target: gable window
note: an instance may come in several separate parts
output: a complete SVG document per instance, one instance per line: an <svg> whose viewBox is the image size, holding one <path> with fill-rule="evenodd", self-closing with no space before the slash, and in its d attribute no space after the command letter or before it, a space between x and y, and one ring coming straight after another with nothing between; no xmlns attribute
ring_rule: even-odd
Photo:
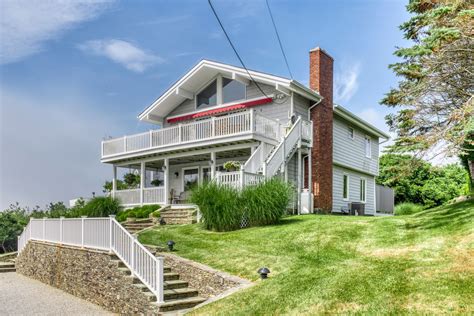
<svg viewBox="0 0 474 316"><path fill-rule="evenodd" d="M345 174L343 176L343 198L344 200L348 200L349 198L349 176Z"/></svg>
<svg viewBox="0 0 474 316"><path fill-rule="evenodd" d="M360 201L362 202L366 202L366 180L364 179L360 179Z"/></svg>
<svg viewBox="0 0 474 316"><path fill-rule="evenodd" d="M223 103L228 103L233 101L242 100L246 98L246 86L240 82L226 78L222 78L222 93Z"/></svg>
<svg viewBox="0 0 474 316"><path fill-rule="evenodd" d="M197 95L197 108L201 108L213 106L217 105L217 80L215 80L205 88L198 94Z"/></svg>
<svg viewBox="0 0 474 316"><path fill-rule="evenodd" d="M354 139L354 129L351 127L349 127L348 130L348 134L350 139Z"/></svg>
<svg viewBox="0 0 474 316"><path fill-rule="evenodd" d="M371 158L371 140L369 136L365 136L365 153L367 158Z"/></svg>

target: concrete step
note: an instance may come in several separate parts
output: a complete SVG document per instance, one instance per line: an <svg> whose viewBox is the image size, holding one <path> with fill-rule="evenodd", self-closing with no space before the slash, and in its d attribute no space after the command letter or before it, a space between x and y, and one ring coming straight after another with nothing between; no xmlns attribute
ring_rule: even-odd
<svg viewBox="0 0 474 316"><path fill-rule="evenodd" d="M163 214L161 217L166 220L168 218L184 218L193 217L193 215L188 214L184 214L181 213L177 214Z"/></svg>
<svg viewBox="0 0 474 316"><path fill-rule="evenodd" d="M169 281L165 281L164 284L164 288L165 290L172 289L177 289L186 288L189 286L188 282L181 280L171 280Z"/></svg>
<svg viewBox="0 0 474 316"><path fill-rule="evenodd" d="M179 279L179 274L170 272L166 272L168 273L164 273L164 281L180 280Z"/></svg>
<svg viewBox="0 0 474 316"><path fill-rule="evenodd" d="M129 223L122 225L126 228L147 228L155 225L152 223Z"/></svg>
<svg viewBox="0 0 474 316"><path fill-rule="evenodd" d="M180 299L199 296L198 295L198 291L194 289L190 288L182 288L178 289L170 289L164 290L164 300L167 301L176 299Z"/></svg>
<svg viewBox="0 0 474 316"><path fill-rule="evenodd" d="M124 272L128 275L131 275L130 271L126 265L120 260L114 260L112 261L116 264L120 271ZM163 272L166 273L170 273L171 271L171 267L167 266L164 266L163 268Z"/></svg>
<svg viewBox="0 0 474 316"><path fill-rule="evenodd" d="M205 301L206 301L206 299L198 296L197 297L193 297L180 299L176 299L170 300L160 304L156 303L151 303L157 305L158 307L160 312L165 312L174 311L178 310L191 308Z"/></svg>
<svg viewBox="0 0 474 316"><path fill-rule="evenodd" d="M13 272L17 271L16 270L16 268L14 267L0 267L0 273Z"/></svg>

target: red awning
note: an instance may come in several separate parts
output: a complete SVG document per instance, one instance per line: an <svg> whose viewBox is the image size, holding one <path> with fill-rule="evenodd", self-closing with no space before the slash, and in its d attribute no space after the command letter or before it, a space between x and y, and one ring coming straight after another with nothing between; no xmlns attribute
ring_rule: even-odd
<svg viewBox="0 0 474 316"><path fill-rule="evenodd" d="M216 109L204 111L192 114L189 114L168 119L167 120L168 123L172 123L180 121L188 120L196 118L215 115L216 114L248 108L255 106L271 103L273 99L271 98L261 98L263 99L254 100L237 104L232 105L223 107Z"/></svg>

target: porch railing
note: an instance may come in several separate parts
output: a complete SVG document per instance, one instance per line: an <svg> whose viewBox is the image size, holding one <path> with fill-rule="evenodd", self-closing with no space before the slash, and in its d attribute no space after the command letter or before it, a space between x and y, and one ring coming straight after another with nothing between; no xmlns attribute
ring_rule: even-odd
<svg viewBox="0 0 474 316"><path fill-rule="evenodd" d="M61 244L108 251L116 254L130 270L156 297L158 302L163 302L163 286L164 284L163 273L164 262L163 257L156 257L152 254L133 236L127 231L116 221L114 217L104 218L89 218L84 217L80 218L38 219L30 219L29 223L18 238L18 256L23 251L29 240L45 241L56 244Z"/></svg>
<svg viewBox="0 0 474 316"><path fill-rule="evenodd" d="M127 206L145 204L164 204L165 202L166 195L163 187L150 187L143 189L143 203L142 200L141 189L137 189L117 190L112 192L113 196L118 199L119 199L122 205Z"/></svg>
<svg viewBox="0 0 474 316"><path fill-rule="evenodd" d="M240 189L246 186L252 185L256 185L264 181L266 177L262 176L264 175L247 172L243 170L232 172L217 172L216 179L217 183L235 188Z"/></svg>
<svg viewBox="0 0 474 316"><path fill-rule="evenodd" d="M172 145L184 144L192 142L201 141L250 133L256 133L279 142L282 135L282 126L278 121L268 118L251 110L248 111L192 122L184 124L179 124L175 126L133 135L102 141L102 157L107 157L119 154L130 153L148 149L164 147Z"/></svg>

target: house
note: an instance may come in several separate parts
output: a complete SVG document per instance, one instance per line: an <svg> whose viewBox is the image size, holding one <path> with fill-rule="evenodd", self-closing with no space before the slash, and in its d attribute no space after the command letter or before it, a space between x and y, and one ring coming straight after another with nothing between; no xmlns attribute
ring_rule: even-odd
<svg viewBox="0 0 474 316"><path fill-rule="evenodd" d="M375 214L375 178L378 173L379 143L389 136L341 106L333 104L333 58L320 48L310 50L309 88L291 79L208 60L201 61L176 82L138 116L139 121L155 124L158 128L147 132L102 141L101 162L113 165L113 188L111 194L119 199L127 206L155 203L165 204L183 201L192 186L210 180L238 187L255 184L267 178L279 177L294 184L295 194L294 208L299 212L312 212L314 208L339 212L353 202L364 204L366 214ZM117 168L127 168L139 171L141 177L139 189L116 190ZM242 162L241 170L225 172L222 165L229 160Z"/></svg>

